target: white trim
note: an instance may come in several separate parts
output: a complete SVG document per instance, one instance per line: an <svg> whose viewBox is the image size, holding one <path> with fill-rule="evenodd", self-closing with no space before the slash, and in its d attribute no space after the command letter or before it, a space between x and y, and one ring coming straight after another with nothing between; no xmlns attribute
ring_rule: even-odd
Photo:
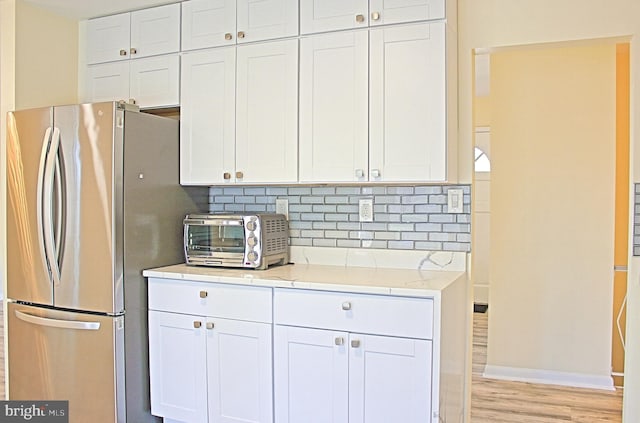
<svg viewBox="0 0 640 423"><path fill-rule="evenodd" d="M483 377L487 378L514 381L544 384L558 385L583 388L598 389L611 391L615 390L612 377L606 376L587 374L523 368L506 367L502 366L486 365L484 370Z"/></svg>

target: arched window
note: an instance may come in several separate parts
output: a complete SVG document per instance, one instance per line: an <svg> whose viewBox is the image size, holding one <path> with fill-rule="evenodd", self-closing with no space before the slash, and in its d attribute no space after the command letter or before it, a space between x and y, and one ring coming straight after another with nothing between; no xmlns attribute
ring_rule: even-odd
<svg viewBox="0 0 640 423"><path fill-rule="evenodd" d="M475 172L490 172L491 168L490 167L490 161L487 155L484 151L477 147L475 147L474 151L475 159L474 168Z"/></svg>

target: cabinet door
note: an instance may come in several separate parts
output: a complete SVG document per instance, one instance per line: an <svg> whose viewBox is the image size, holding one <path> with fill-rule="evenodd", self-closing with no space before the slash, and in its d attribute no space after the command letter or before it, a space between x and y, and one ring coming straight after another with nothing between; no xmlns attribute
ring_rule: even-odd
<svg viewBox="0 0 640 423"><path fill-rule="evenodd" d="M208 319L207 324L207 348L209 400L209 420L218 423L269 423L273 421L272 412L273 396L271 324L222 319Z"/></svg>
<svg viewBox="0 0 640 423"><path fill-rule="evenodd" d="M298 0L237 0L237 42L240 43L294 36L298 35Z"/></svg>
<svg viewBox="0 0 640 423"><path fill-rule="evenodd" d="M236 10L236 4L234 0L191 0L182 2L182 51L188 50L235 44Z"/></svg>
<svg viewBox="0 0 640 423"><path fill-rule="evenodd" d="M274 330L274 362L275 420L279 423L348 423L348 367L347 334L342 332L275 325ZM392 419L388 421L402 421Z"/></svg>
<svg viewBox="0 0 640 423"><path fill-rule="evenodd" d="M145 57L155 55L178 52L180 48L180 3L174 3L169 5L140 10L131 13L131 58Z"/></svg>
<svg viewBox="0 0 640 423"><path fill-rule="evenodd" d="M301 39L300 57L300 182L354 182L367 180L368 153L368 34L365 30L315 36Z"/></svg>
<svg viewBox="0 0 640 423"><path fill-rule="evenodd" d="M370 181L443 181L446 177L446 90L445 65L445 27L444 23L381 28L370 31Z"/></svg>
<svg viewBox="0 0 640 423"><path fill-rule="evenodd" d="M180 104L179 93L179 56L177 55L168 55L132 60L130 63L130 96L142 108L176 106Z"/></svg>
<svg viewBox="0 0 640 423"><path fill-rule="evenodd" d="M445 0L370 0L370 26L425 20L445 19Z"/></svg>
<svg viewBox="0 0 640 423"><path fill-rule="evenodd" d="M294 39L260 44L239 46L237 52L236 157L236 181L250 183L277 183L297 181L298 87L298 41Z"/></svg>
<svg viewBox="0 0 640 423"><path fill-rule="evenodd" d="M86 97L83 101L90 102L115 101L123 100L129 101L129 82L130 64L128 60L124 62L117 62L91 65L87 68L86 91Z"/></svg>
<svg viewBox="0 0 640 423"><path fill-rule="evenodd" d="M206 344L205 323L203 317L154 311L149 311L149 353L151 404L151 411L153 415L181 421L195 423L207 423L207 387L206 364Z"/></svg>
<svg viewBox="0 0 640 423"><path fill-rule="evenodd" d="M349 423L386 423L391 422L422 423L431 421L432 349L431 341L423 340L354 334L350 334L349 345Z"/></svg>
<svg viewBox="0 0 640 423"><path fill-rule="evenodd" d="M129 59L130 21L130 13L124 13L105 17L88 20L87 25L87 63L90 64Z"/></svg>
<svg viewBox="0 0 640 423"><path fill-rule="evenodd" d="M233 174L235 166L235 46L225 48L187 53L182 56L181 89L180 154L180 182L185 185L194 184L211 184L231 181L223 178L224 173Z"/></svg>
<svg viewBox="0 0 640 423"><path fill-rule="evenodd" d="M301 34L306 34L336 30L357 28L361 27L366 28L368 25L368 0L300 0L300 30Z"/></svg>

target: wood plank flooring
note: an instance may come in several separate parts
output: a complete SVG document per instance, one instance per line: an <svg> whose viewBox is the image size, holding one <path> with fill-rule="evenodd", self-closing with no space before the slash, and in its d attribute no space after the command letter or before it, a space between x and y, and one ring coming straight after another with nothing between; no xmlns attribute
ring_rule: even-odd
<svg viewBox="0 0 640 423"><path fill-rule="evenodd" d="M589 389L506 381L483 378L482 374L486 363L488 313L474 313L471 419L471 423L533 423L566 422L592 423L599 422L621 422L622 398L622 389L614 392Z"/></svg>

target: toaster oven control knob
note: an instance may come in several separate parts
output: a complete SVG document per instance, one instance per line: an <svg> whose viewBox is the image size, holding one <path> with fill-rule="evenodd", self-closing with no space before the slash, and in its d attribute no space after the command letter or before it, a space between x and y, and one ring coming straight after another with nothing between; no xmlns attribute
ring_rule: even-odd
<svg viewBox="0 0 640 423"><path fill-rule="evenodd" d="M257 225L255 220L251 220L246 223L246 228L250 231L255 231Z"/></svg>
<svg viewBox="0 0 640 423"><path fill-rule="evenodd" d="M249 236L247 239L247 243L250 247L254 247L257 243L257 238L254 236Z"/></svg>
<svg viewBox="0 0 640 423"><path fill-rule="evenodd" d="M252 251L248 253L247 257L249 261L253 262L257 261L258 257L258 254L254 251Z"/></svg>

